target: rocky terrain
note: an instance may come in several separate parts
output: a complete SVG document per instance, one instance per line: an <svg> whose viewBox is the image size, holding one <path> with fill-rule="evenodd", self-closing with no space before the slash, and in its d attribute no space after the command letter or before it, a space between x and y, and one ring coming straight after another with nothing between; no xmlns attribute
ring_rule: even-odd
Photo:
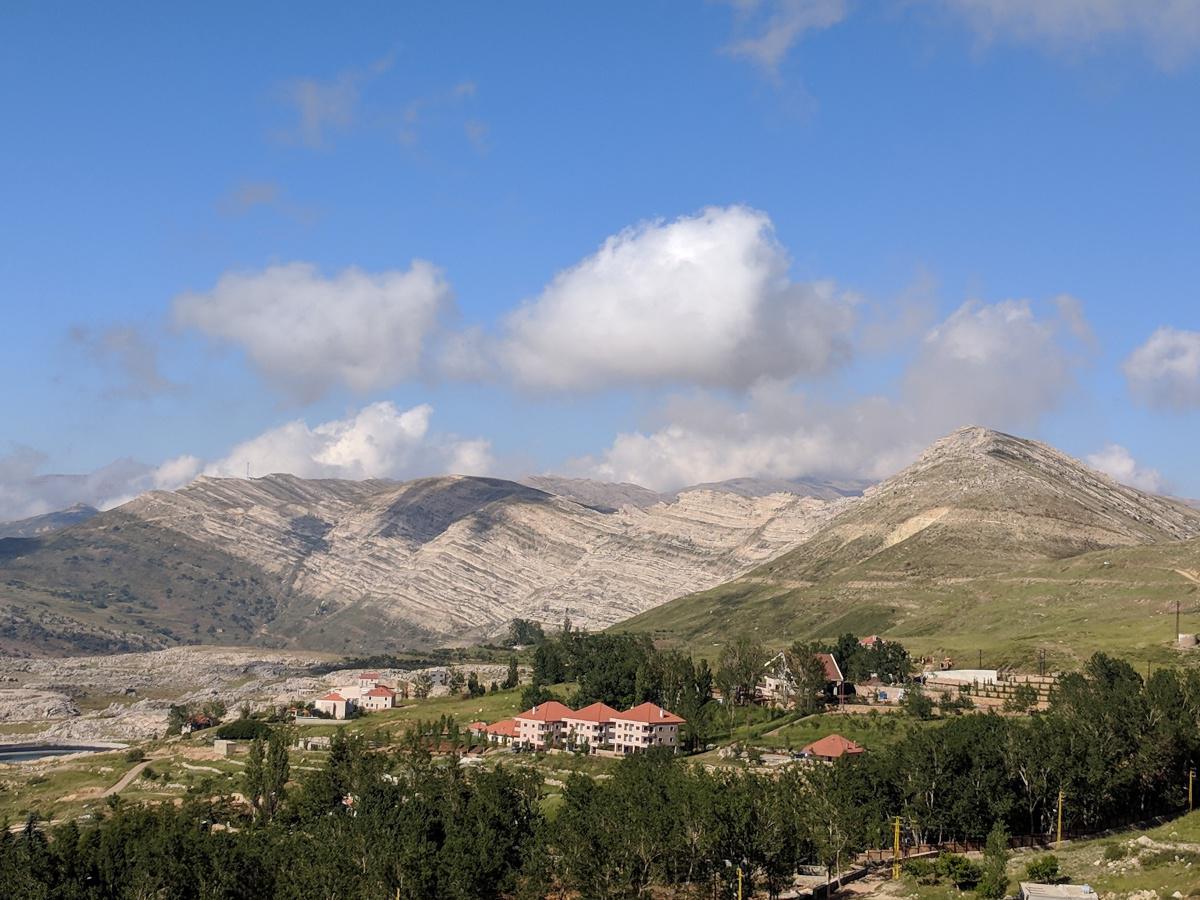
<svg viewBox="0 0 1200 900"><path fill-rule="evenodd" d="M173 703L198 706L209 700L221 700L233 716L243 703L255 711L315 697L337 687L355 683L359 669L329 669L330 658L320 654L252 649L178 647L155 652L48 659L0 657L0 743L45 742L129 741L163 736L169 707ZM475 670L484 684L504 679L506 665L464 665L464 676ZM385 683L395 684L428 669L376 669ZM433 688L432 695L447 693L445 686Z"/></svg>
<svg viewBox="0 0 1200 900"><path fill-rule="evenodd" d="M701 647L721 636L750 629L776 641L835 635L843 631L885 632L932 653L991 652L1031 663L1034 647L1074 658L1092 648L1130 647L1165 652L1172 640L1174 602L1179 599L1194 620L1200 563L1200 514L1187 504L1126 487L1044 444L980 428L963 428L932 445L911 467L866 491L795 549L722 586L680 598L638 616L621 626Z"/></svg>
<svg viewBox="0 0 1200 900"><path fill-rule="evenodd" d="M583 627L604 627L679 595L720 583L798 545L851 500L839 494L832 501L796 493L703 488L657 498L635 486L548 479L542 483L564 494L504 480L454 476L405 482L311 480L277 474L257 479L202 478L178 492L151 492L77 526L41 538L0 540L0 649L20 653L64 653L106 649L140 650L180 643L249 643L340 651L390 650L483 639L498 633L516 616L557 623L566 612Z"/></svg>

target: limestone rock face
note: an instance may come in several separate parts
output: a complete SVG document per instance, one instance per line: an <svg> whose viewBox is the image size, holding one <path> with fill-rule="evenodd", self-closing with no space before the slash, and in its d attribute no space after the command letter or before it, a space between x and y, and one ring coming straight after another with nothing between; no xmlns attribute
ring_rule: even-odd
<svg viewBox="0 0 1200 900"><path fill-rule="evenodd" d="M633 486L546 477L536 482L547 488L492 478L449 476L404 482L319 480L273 475L252 479L202 477L181 491L153 491L77 526L43 537L0 543L0 651L23 654L152 649L183 642L257 644L360 653L478 640L502 633L515 616L557 624L567 614L582 627L602 628L675 597L723 582L795 547L853 499L807 497L804 490L766 492L715 485L664 496Z"/></svg>
<svg viewBox="0 0 1200 900"><path fill-rule="evenodd" d="M648 505L628 504L611 513L530 486L496 479L454 476L403 483L311 481L285 475L248 480L203 478L181 491L151 493L122 507L124 513L210 544L283 580L292 593L310 601L284 610L269 630L286 637L301 637L315 618L330 627L366 633L373 627L402 623L445 639L479 637L498 632L516 615L556 623L568 610L575 623L601 628L676 596L732 577L800 543L843 504L782 493L753 498L716 490L693 491Z"/></svg>

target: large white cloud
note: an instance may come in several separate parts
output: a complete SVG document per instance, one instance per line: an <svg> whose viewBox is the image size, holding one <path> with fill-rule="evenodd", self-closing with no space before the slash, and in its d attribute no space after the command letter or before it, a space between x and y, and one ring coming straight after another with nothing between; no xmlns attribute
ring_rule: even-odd
<svg viewBox="0 0 1200 900"><path fill-rule="evenodd" d="M884 477L911 461L931 440L962 425L975 424L1015 430L1035 425L1039 418L1059 406L1073 386L1075 369L1086 357L1073 347L1082 320L1077 307L1040 318L1027 301L1007 301L994 304L967 303L925 334L895 396L859 397L841 405L814 402L785 382L762 382L741 401L731 401L707 391L667 404L650 430L622 433L602 455L574 461L573 471L605 479L630 481L665 490L689 484L742 476L793 477Z"/></svg>
<svg viewBox="0 0 1200 900"><path fill-rule="evenodd" d="M299 262L273 266L259 272L224 274L210 292L182 294L173 303L176 324L197 329L212 338L240 346L262 374L302 399L312 399L338 383L360 392L393 384L418 372L423 358L424 343L437 326L440 316L451 304L451 290L441 271L430 263L416 259L408 269L370 273L353 267L326 278L311 264Z"/></svg>
<svg viewBox="0 0 1200 900"><path fill-rule="evenodd" d="M1159 408L1190 409L1200 407L1200 332L1163 327L1155 331L1147 341L1136 349L1124 363L1123 370L1133 394L1144 403Z"/></svg>
<svg viewBox="0 0 1200 900"><path fill-rule="evenodd" d="M288 473L303 477L359 478L388 477L400 478L448 472L479 475L493 465L486 440L466 440L434 434L429 430L433 408L425 403L403 411L391 402L384 401L370 404L347 418L329 421L310 426L299 419L267 431L234 447L224 458L206 466L206 474L241 477L248 471L254 476L275 473Z"/></svg>
<svg viewBox="0 0 1200 900"><path fill-rule="evenodd" d="M738 206L706 209L697 216L639 224L607 239L597 252L555 277L542 294L509 316L500 352L501 361L518 383L528 387L565 390L588 390L621 385L687 384L744 388L761 378L828 372L850 356L849 334L854 322L853 302L828 283L798 284L787 279L788 256L774 239L770 219L761 212Z"/></svg>
<svg viewBox="0 0 1200 900"><path fill-rule="evenodd" d="M1117 444L1108 444L1098 452L1088 455L1085 460L1089 466L1112 477L1119 482L1148 492L1159 493L1165 489L1165 483L1161 474L1156 470L1140 466L1127 448Z"/></svg>

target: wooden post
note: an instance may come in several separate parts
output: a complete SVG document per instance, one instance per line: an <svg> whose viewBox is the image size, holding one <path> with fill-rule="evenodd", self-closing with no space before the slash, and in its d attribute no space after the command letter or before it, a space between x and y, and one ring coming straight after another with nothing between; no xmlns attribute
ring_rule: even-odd
<svg viewBox="0 0 1200 900"><path fill-rule="evenodd" d="M900 878L900 840L901 818L898 816L894 818L894 835L892 875L894 881Z"/></svg>
<svg viewBox="0 0 1200 900"><path fill-rule="evenodd" d="M737 870L738 874L738 900L743 900L743 871L740 865Z"/></svg>
<svg viewBox="0 0 1200 900"><path fill-rule="evenodd" d="M1188 811L1193 812L1193 788L1195 777L1195 769L1189 769L1188 778Z"/></svg>
<svg viewBox="0 0 1200 900"><path fill-rule="evenodd" d="M1056 850L1060 847L1062 841L1063 815L1064 796L1062 790L1060 790L1058 796L1057 829Z"/></svg>

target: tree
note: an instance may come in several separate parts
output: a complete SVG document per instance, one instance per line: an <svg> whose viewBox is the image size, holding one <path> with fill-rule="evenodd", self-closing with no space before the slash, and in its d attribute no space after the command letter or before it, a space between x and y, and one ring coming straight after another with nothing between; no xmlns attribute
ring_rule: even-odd
<svg viewBox="0 0 1200 900"><path fill-rule="evenodd" d="M1003 824L998 821L994 825L987 839L984 855L981 875L976 890L977 896L984 900L1001 900L1006 896L1009 882L1006 871L1009 854L1009 835Z"/></svg>
<svg viewBox="0 0 1200 900"><path fill-rule="evenodd" d="M796 708L800 713L809 714L817 712L824 704L827 675L823 663L817 655L819 648L817 644L797 642L783 654L790 675Z"/></svg>
<svg viewBox="0 0 1200 900"><path fill-rule="evenodd" d="M914 683L905 690L905 695L901 705L905 712L914 718L921 720L928 720L932 718L934 706L932 699L928 696L920 685Z"/></svg>
<svg viewBox="0 0 1200 900"><path fill-rule="evenodd" d="M507 642L509 646L524 646L541 644L546 638L543 627L537 622L520 618L514 618L510 625Z"/></svg>
<svg viewBox="0 0 1200 900"><path fill-rule="evenodd" d="M1045 884L1057 884L1064 880L1058 858L1052 854L1046 854L1032 858L1025 868L1025 880L1036 883Z"/></svg>
<svg viewBox="0 0 1200 900"><path fill-rule="evenodd" d="M1011 712L1027 713L1035 707L1038 701L1037 691L1033 686L1027 683L1022 683L1015 688L1010 696L1005 700L1004 709Z"/></svg>
<svg viewBox="0 0 1200 900"><path fill-rule="evenodd" d="M728 686L732 691L732 697L726 697L726 701L738 705L744 705L753 701L767 658L765 649L760 641L747 635L742 635L724 646L719 658L718 671L718 681Z"/></svg>
<svg viewBox="0 0 1200 900"><path fill-rule="evenodd" d="M432 688L432 678L428 673L422 672L416 676L413 682L413 691L415 699L424 699L428 697Z"/></svg>
<svg viewBox="0 0 1200 900"><path fill-rule="evenodd" d="M167 735L176 735L180 733L183 727L187 723L189 716L189 711L187 706L173 704L169 706L167 721Z"/></svg>
<svg viewBox="0 0 1200 900"><path fill-rule="evenodd" d="M466 682L462 672L458 668L450 667L448 674L448 687L451 694L454 695L462 693Z"/></svg>
<svg viewBox="0 0 1200 900"><path fill-rule="evenodd" d="M519 683L519 674L517 658L515 655L509 658L507 673L501 685L503 689L508 690L517 687Z"/></svg>

